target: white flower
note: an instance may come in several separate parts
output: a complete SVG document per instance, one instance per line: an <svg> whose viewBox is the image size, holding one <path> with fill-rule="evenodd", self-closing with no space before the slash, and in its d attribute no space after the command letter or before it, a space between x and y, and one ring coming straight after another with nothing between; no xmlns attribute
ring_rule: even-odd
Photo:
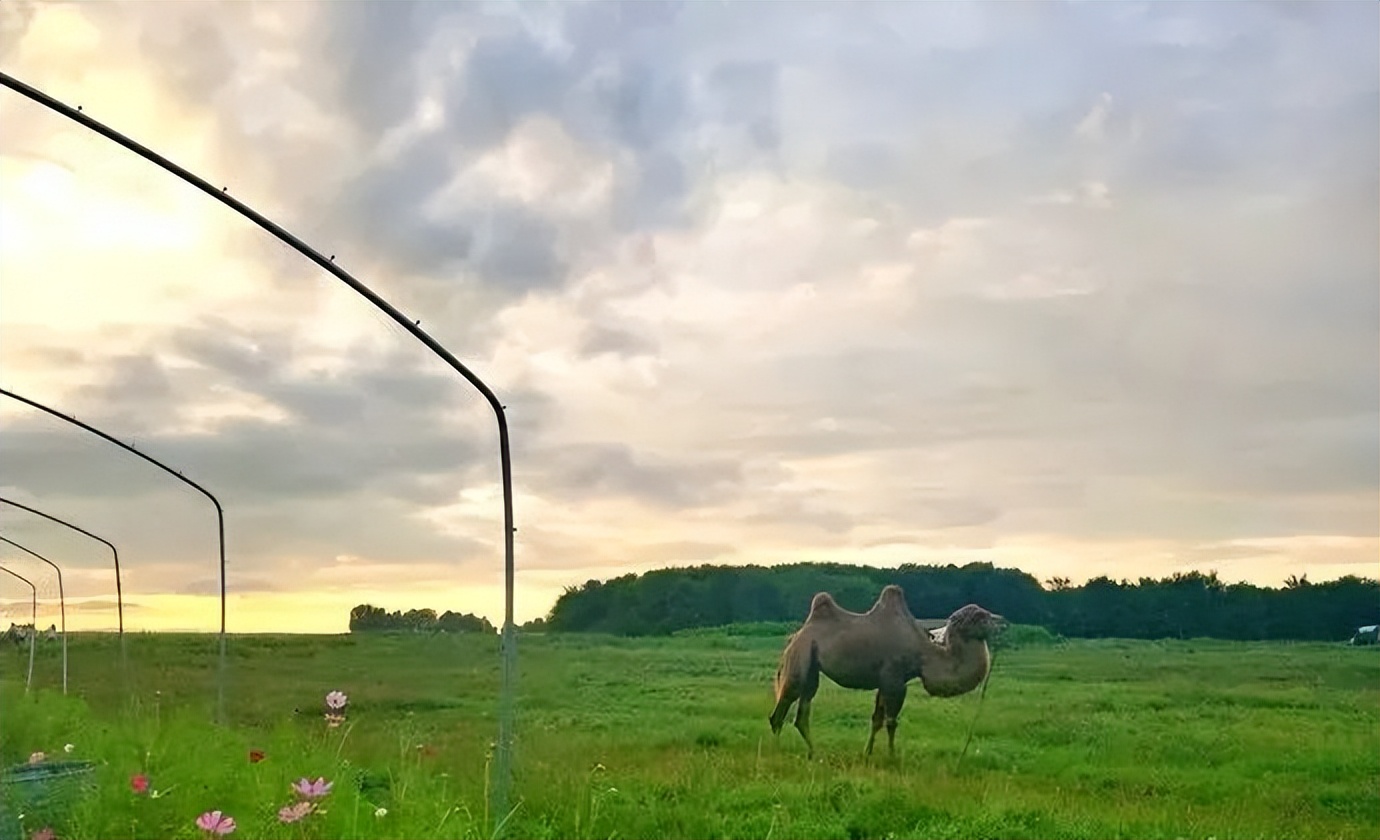
<svg viewBox="0 0 1380 840"><path fill-rule="evenodd" d="M69 743L64 746L64 752L69 754L73 752L75 748L74 744Z"/></svg>
<svg viewBox="0 0 1380 840"><path fill-rule="evenodd" d="M44 752L36 751L31 754L28 760L29 764L38 764L45 760L46 757Z"/></svg>
<svg viewBox="0 0 1380 840"><path fill-rule="evenodd" d="M374 812L374 816L377 818L381 818L385 817L388 813L387 809L383 807L377 807Z"/></svg>

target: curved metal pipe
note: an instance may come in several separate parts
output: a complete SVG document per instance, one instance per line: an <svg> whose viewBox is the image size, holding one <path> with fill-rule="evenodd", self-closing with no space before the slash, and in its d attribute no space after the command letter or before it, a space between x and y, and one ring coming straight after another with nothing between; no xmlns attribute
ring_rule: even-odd
<svg viewBox="0 0 1380 840"><path fill-rule="evenodd" d="M30 645L28 671L26 681L25 695L28 694L31 686L34 663L34 655L37 632L36 622L37 608L37 588L31 581L24 577L1 565L0 570L18 579L28 585L32 591L32 607L31 630L29 637Z"/></svg>
<svg viewBox="0 0 1380 840"><path fill-rule="evenodd" d="M0 387L0 395L11 398L92 433L147 461L201 493L213 503L217 514L220 558L220 596L221 600L220 619L218 692L217 713L219 721L224 722L224 702L226 623L226 558L223 508L216 497L198 483L153 457L91 425L43 404Z"/></svg>
<svg viewBox="0 0 1380 840"><path fill-rule="evenodd" d="M0 541L20 550L47 564L53 568L57 575L60 604L60 613L62 644L63 693L67 695L68 685L68 660L67 637L65 622L65 594L61 568L55 563L44 556L0 534ZM35 623L34 634L38 632Z"/></svg>
<svg viewBox="0 0 1380 840"><path fill-rule="evenodd" d="M0 503L7 504L44 518L54 523L59 524L104 544L111 549L114 559L114 563L116 583L118 630L123 645L123 610L122 589L118 550L113 543L72 523L45 512L7 498L0 496Z"/></svg>
<svg viewBox="0 0 1380 840"><path fill-rule="evenodd" d="M514 520L509 436L504 407L484 382L433 338L379 295L300 239L242 202L228 195L227 188L217 188L198 176L121 133L8 74L0 72L0 83L31 100L76 122L162 168L246 217L354 290L410 333L467 380L483 395L495 413L499 432L500 460L505 519L505 617L502 635L502 692L499 741L496 757L496 775L494 820L506 817L513 729L512 703L516 677L516 637L513 619L514 585Z"/></svg>

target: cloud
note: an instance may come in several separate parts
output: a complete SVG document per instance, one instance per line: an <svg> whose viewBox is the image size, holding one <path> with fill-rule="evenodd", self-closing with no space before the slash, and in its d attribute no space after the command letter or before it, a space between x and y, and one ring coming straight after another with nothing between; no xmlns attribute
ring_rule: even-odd
<svg viewBox="0 0 1380 840"><path fill-rule="evenodd" d="M115 613L119 604L113 600L92 599L86 600L71 601L66 604L66 608L69 613L81 614L88 613ZM27 600L0 600L0 614L10 621L27 623L26 611L31 602ZM141 604L127 601L122 605L126 613L132 613L146 608ZM40 604L40 618L57 611L49 604Z"/></svg>
<svg viewBox="0 0 1380 840"><path fill-rule="evenodd" d="M240 577L232 582L227 579L227 592L232 591L238 595L281 591L281 587L270 580ZM220 582L218 578L205 578L191 581L180 586L175 590L175 594L184 595L199 595L220 597Z"/></svg>
<svg viewBox="0 0 1380 840"><path fill-rule="evenodd" d="M1084 140L1096 142L1104 139L1110 110L1112 106L1113 98L1110 94L1104 92L1088 112L1077 124L1074 129L1075 135Z"/></svg>
<svg viewBox="0 0 1380 840"><path fill-rule="evenodd" d="M1380 486L1380 287L1379 211L1380 61L1373 5L1262 7L1069 4L996 11L975 5L888 5L857 8L615 3L537 7L354 4L259 7L23 7L0 25L6 67L228 185L378 289L482 376L509 407L522 567L544 594L587 577L678 562L1008 560L1045 577L1231 564L1245 577L1341 568L1376 544L1374 497ZM0 118L19 127L0 144L0 239L0 377L13 388L99 423L224 493L240 587L368 586L370 577L494 586L501 541L494 420L481 399L391 323L273 242L106 144L6 96ZM5 483L110 528L137 547L143 592L200 592L209 578L206 505L56 423L0 404Z"/></svg>
<svg viewBox="0 0 1380 840"><path fill-rule="evenodd" d="M120 605L112 600L90 599L92 600L76 601L67 604L67 609L76 612L115 612ZM127 612L135 612L144 608L140 603L125 601L122 608Z"/></svg>
<svg viewBox="0 0 1380 840"><path fill-rule="evenodd" d="M568 446L534 454L539 462L537 484L552 493L563 497L611 494L642 500L671 509L682 509L711 503L735 492L740 480L738 465L728 461L706 462L702 460L677 462L649 455L637 455L629 447L615 443Z"/></svg>

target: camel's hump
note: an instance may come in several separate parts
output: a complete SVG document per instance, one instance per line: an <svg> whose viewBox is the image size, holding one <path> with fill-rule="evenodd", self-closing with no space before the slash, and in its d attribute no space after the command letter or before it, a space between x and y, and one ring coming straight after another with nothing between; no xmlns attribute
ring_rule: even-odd
<svg viewBox="0 0 1380 840"><path fill-rule="evenodd" d="M827 592L819 592L812 598L808 620L819 618L827 619L838 614L839 608L833 597Z"/></svg>
<svg viewBox="0 0 1380 840"><path fill-rule="evenodd" d="M882 589L877 602L873 609L877 609L892 611L909 617L910 613L905 597L904 592L900 586L893 584L889 584Z"/></svg>

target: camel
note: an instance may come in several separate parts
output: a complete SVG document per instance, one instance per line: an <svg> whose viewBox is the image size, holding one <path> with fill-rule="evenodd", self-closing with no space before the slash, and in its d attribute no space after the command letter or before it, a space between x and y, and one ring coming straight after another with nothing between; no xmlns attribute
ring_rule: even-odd
<svg viewBox="0 0 1380 840"><path fill-rule="evenodd" d="M798 703L794 724L807 744L807 756L814 757L809 725L811 704L817 691L821 672L842 687L877 691L866 754L871 756L877 732L886 725L889 751L893 756L897 719L906 698L908 681L919 676L928 695L943 697L959 696L978 687L987 675L992 659L986 642L1006 624L1005 619L973 603L954 611L943 628L927 632L920 626L907 607L901 587L888 584L867 614L844 610L826 591L814 595L806 622L788 641L775 676L776 705L768 718L774 735L779 733L792 705Z"/></svg>
<svg viewBox="0 0 1380 840"><path fill-rule="evenodd" d="M17 649L21 647L24 642L29 640L34 634L34 628L32 624L19 625L12 622L9 628L3 635L14 644Z"/></svg>

